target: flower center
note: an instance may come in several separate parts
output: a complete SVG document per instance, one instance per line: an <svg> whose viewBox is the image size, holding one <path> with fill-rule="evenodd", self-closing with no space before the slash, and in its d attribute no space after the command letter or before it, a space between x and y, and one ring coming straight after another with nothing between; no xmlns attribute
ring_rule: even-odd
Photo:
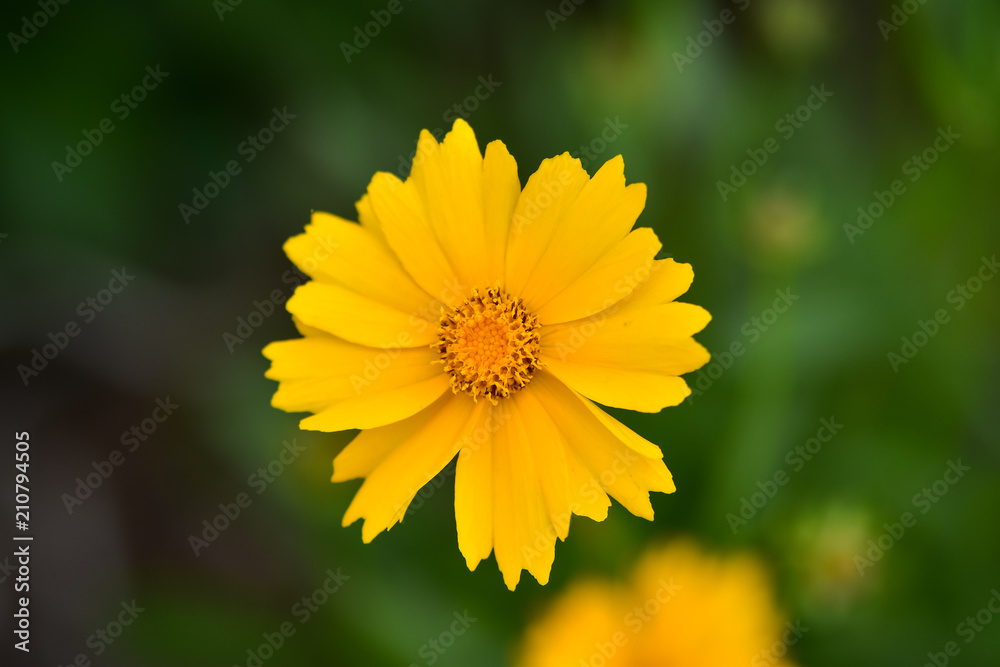
<svg viewBox="0 0 1000 667"><path fill-rule="evenodd" d="M479 396L486 396L494 404L526 386L539 366L540 336L537 317L526 311L522 300L513 298L498 288L489 288L483 294L477 289L460 305L442 314L438 334L438 342L432 345L440 354L440 359L450 377L453 392L464 391L477 400Z"/></svg>

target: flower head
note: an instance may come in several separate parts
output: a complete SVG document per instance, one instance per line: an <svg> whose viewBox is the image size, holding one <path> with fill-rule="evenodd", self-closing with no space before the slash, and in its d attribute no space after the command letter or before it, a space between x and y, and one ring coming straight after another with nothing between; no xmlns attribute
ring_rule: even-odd
<svg viewBox="0 0 1000 667"><path fill-rule="evenodd" d="M716 557L707 555L691 542L680 541L649 551L636 567L627 585L617 585L600 580L578 581L562 594L526 634L518 664L522 667L578 667L582 665L602 665L606 667L644 667L648 666L723 667L760 664L775 667L791 667L783 657L808 629L800 624L785 624L775 609L770 584L760 564L752 556Z"/></svg>
<svg viewBox="0 0 1000 667"><path fill-rule="evenodd" d="M403 519L415 494L456 456L455 507L459 547L471 570L492 552L511 590L525 568L544 584L549 577L556 539L566 539L571 514L604 520L612 496L633 513L652 520L649 491L673 492L675 488L659 448L618 422L594 403L651 413L679 403L691 392L680 375L700 368L710 356L692 337L711 319L703 308L674 301L692 284L691 266L656 257L662 246L651 228L632 229L646 201L643 184L626 185L621 156L611 159L591 178L568 153L544 161L522 190L515 162L501 141L490 142L483 156L471 128L459 119L441 143L423 131L410 177L403 181L388 173L377 173L357 205L360 224L317 211L304 232L285 243L286 253L312 280L298 288L286 305L303 337L271 344L263 352L273 362L266 376L280 382L271 404L280 409L315 413L301 421L300 428L323 431L362 430L335 459L333 481L366 478L343 518L346 526L361 518L365 543Z"/></svg>

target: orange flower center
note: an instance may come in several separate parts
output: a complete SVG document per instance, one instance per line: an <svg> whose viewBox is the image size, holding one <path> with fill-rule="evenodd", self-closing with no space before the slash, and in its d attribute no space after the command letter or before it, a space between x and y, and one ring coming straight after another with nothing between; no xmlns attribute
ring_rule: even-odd
<svg viewBox="0 0 1000 667"><path fill-rule="evenodd" d="M540 335L537 317L526 311L522 300L511 297L498 288L489 288L482 295L478 289L460 305L442 314L438 334L438 342L432 345L440 354L440 359L450 377L453 391L469 393L475 400L484 395L494 404L526 386L539 366Z"/></svg>

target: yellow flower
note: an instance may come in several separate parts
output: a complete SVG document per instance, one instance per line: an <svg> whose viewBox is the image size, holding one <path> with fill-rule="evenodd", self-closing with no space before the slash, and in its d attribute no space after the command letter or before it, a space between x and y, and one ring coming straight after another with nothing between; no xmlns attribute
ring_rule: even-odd
<svg viewBox="0 0 1000 667"><path fill-rule="evenodd" d="M662 246L651 228L631 229L645 204L645 185L625 183L621 156L611 159L591 178L568 153L544 161L522 190L515 162L501 141L490 142L483 157L471 128L460 119L440 144L426 131L421 133L411 175L404 182L389 173L377 173L357 205L359 224L317 211L304 232L285 243L286 254L313 280L299 287L286 305L304 338L267 345L263 353L273 362L266 376L280 383L271 403L282 410L313 412L299 426L316 431L363 430L335 459L333 481L366 478L344 516L344 526L362 518L365 543L403 519L414 495L456 456L455 507L459 547L471 570L493 551L506 583L513 590L525 568L544 585L550 573L556 538L566 539L571 513L603 521L612 496L634 514L653 519L648 491L673 492L675 488L659 449L592 403L652 413L679 403L691 392L680 375L702 367L710 355L690 337L706 325L711 316L699 306L674 302L693 281L691 266L655 257Z"/></svg>
<svg viewBox="0 0 1000 667"><path fill-rule="evenodd" d="M784 623L775 609L770 584L760 564L750 556L714 557L705 554L689 541L681 541L649 551L637 565L627 586L595 580L575 582L527 632L520 653L519 667L740 667L747 666L790 667L785 657L790 649L809 629L799 623Z"/></svg>

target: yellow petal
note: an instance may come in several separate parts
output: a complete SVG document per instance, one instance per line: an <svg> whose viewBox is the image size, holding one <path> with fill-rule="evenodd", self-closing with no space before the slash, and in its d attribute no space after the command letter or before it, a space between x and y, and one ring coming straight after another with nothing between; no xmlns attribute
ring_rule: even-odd
<svg viewBox="0 0 1000 667"><path fill-rule="evenodd" d="M672 258L653 261L650 274L646 280L640 284L620 303L621 307L630 309L662 304L672 301L685 293L689 289L694 277L691 265L684 263L677 263Z"/></svg>
<svg viewBox="0 0 1000 667"><path fill-rule="evenodd" d="M564 541L568 533L570 520L568 492L568 476L564 442L560 431L534 395L529 385L526 389L515 394L513 398L525 427L541 488L549 513L551 523L558 537Z"/></svg>
<svg viewBox="0 0 1000 667"><path fill-rule="evenodd" d="M507 247L505 278L508 293L521 295L528 280L553 237L563 217L570 208L589 178L578 160L566 153L543 161L536 172L529 178L518 200L511 224Z"/></svg>
<svg viewBox="0 0 1000 667"><path fill-rule="evenodd" d="M545 362L547 369L568 386L603 405L655 414L664 408L678 405L684 401L691 392L684 379L676 376L574 362L562 362L548 357Z"/></svg>
<svg viewBox="0 0 1000 667"><path fill-rule="evenodd" d="M569 508L572 513L579 516L584 516L595 521L604 521L607 517L611 503L600 482L591 472L572 448L567 445L565 449L565 457L567 462L568 482L568 496Z"/></svg>
<svg viewBox="0 0 1000 667"><path fill-rule="evenodd" d="M711 315L700 306L678 302L671 302L655 306L624 310L602 317L594 317L574 322L542 327L542 352L561 360L638 370L657 371L675 375L689 372L701 366L708 358L697 352L700 346L692 347L690 336L702 330L711 319Z"/></svg>
<svg viewBox="0 0 1000 667"><path fill-rule="evenodd" d="M542 361L552 373L581 393L605 405L655 413L664 407L679 404L689 393L685 382L675 377L698 369L709 360L709 353L689 336L703 328L712 317L702 307L671 301L665 304L635 308L626 305L619 309L615 307L586 319L542 328Z"/></svg>
<svg viewBox="0 0 1000 667"><path fill-rule="evenodd" d="M493 435L502 423L503 415L498 416L501 406L492 406L482 402L486 407L477 412L477 419L468 435L468 439L459 453L455 479L455 514L459 547L470 570L475 570L479 562L489 556L493 548Z"/></svg>
<svg viewBox="0 0 1000 667"><path fill-rule="evenodd" d="M642 456L605 426L576 394L547 372L541 371L532 380L533 391L562 432L568 445L608 493L634 514L652 520L653 514L648 495L649 491L673 492L675 488L669 472L661 459Z"/></svg>
<svg viewBox="0 0 1000 667"><path fill-rule="evenodd" d="M547 580L554 556L555 538L565 539L568 532L570 514L567 467L562 436L537 400L526 390L490 409L488 414L472 431L467 444L460 453L456 475L456 517L460 547L471 570L498 544L498 563L508 586L514 589L522 569L528 569L543 585Z"/></svg>
<svg viewBox="0 0 1000 667"><path fill-rule="evenodd" d="M298 287L286 306L287 310L307 325L319 328L351 342L374 347L391 348L427 346L436 339L437 326L413 312L409 313L368 298L337 285L313 281Z"/></svg>
<svg viewBox="0 0 1000 667"><path fill-rule="evenodd" d="M420 488L444 468L463 446L476 409L484 409L485 402L475 403L466 395L446 394L428 408L430 415L417 415L397 424L381 427L390 430L383 434L373 433L372 437L389 437L397 443L393 449L367 477L345 513L343 525L347 526L360 518L364 519L362 534L363 542L368 543L377 535L402 519L411 501Z"/></svg>
<svg viewBox="0 0 1000 667"><path fill-rule="evenodd" d="M507 244L511 222L521 191L516 162L502 142L498 140L487 145L483 166L483 203L486 244L485 277L487 286L492 286L498 281L503 285Z"/></svg>
<svg viewBox="0 0 1000 667"><path fill-rule="evenodd" d="M520 571L525 568L543 585L547 583L554 556L554 547L556 536L538 477L537 464L532 454L531 438L518 405L510 400L506 406L508 419L495 435L493 446L494 490L494 549L497 562L509 589L513 591L520 579Z"/></svg>
<svg viewBox="0 0 1000 667"><path fill-rule="evenodd" d="M551 237L530 276L519 293L531 310L536 311L583 274L628 235L645 204L647 190L643 184L625 185L623 160L619 156L608 161L580 191L578 195L556 224Z"/></svg>
<svg viewBox="0 0 1000 667"><path fill-rule="evenodd" d="M555 324L585 318L605 310L630 295L637 285L644 284L652 275L650 270L655 256L662 246L652 229L640 228L633 231L604 255L592 266L557 295L538 309L536 313L542 324Z"/></svg>
<svg viewBox="0 0 1000 667"><path fill-rule="evenodd" d="M311 223L305 227L305 233L290 238L284 245L285 253L303 272L317 280L337 284L360 295L407 313L419 313L426 311L432 299L410 277L385 243L371 232L357 224L326 213L314 212Z"/></svg>
<svg viewBox="0 0 1000 667"><path fill-rule="evenodd" d="M418 285L431 296L452 306L461 301L467 291L458 279L428 220L425 205L413 181L403 182L390 173L378 172L373 178L368 188L368 202L371 206L388 243L406 270Z"/></svg>
<svg viewBox="0 0 1000 667"><path fill-rule="evenodd" d="M432 402L448 388L447 379L430 348L380 350L355 344L327 335L271 343L262 352L272 363L265 377L279 381L279 387L272 400L272 406L291 412L310 411L328 415L323 419L304 427L323 425L322 430L341 430L349 428L363 428L360 424L381 425L413 414ZM326 412L336 408L335 412L344 413L344 425L332 421L333 413Z"/></svg>
<svg viewBox="0 0 1000 667"><path fill-rule="evenodd" d="M366 193L355 203L355 207L358 213L358 219L361 226L377 237L388 246L388 243L383 232L381 223L375 213L371 203L369 195Z"/></svg>
<svg viewBox="0 0 1000 667"><path fill-rule="evenodd" d="M396 442L387 438L361 437L375 433L378 429L368 429L360 432L335 458L333 464L334 471L331 478L331 482L339 482L357 478L364 477L372 472L395 448Z"/></svg>
<svg viewBox="0 0 1000 667"><path fill-rule="evenodd" d="M521 499L516 496L520 471L511 451L512 441L517 439L517 432L511 434L512 427L509 423L512 418L507 416L508 423L494 434L493 447L493 541L496 560L506 585L510 590L514 590L519 581L522 568L520 549L521 534L515 503ZM511 407L507 406L507 413L513 412Z"/></svg>
<svg viewBox="0 0 1000 667"><path fill-rule="evenodd" d="M457 119L440 145L427 130L421 131L409 181L413 183L423 202L430 227L461 284L471 287L488 286L487 263L488 252L484 218L483 159L471 127L463 119Z"/></svg>
<svg viewBox="0 0 1000 667"><path fill-rule="evenodd" d="M380 427L361 431L334 459L332 482L339 482L368 476L395 450L398 445L410 438L412 434L426 427L439 411L433 408L428 408L406 419Z"/></svg>
<svg viewBox="0 0 1000 667"><path fill-rule="evenodd" d="M579 396L580 400L589 410L615 437L638 453L648 458L662 459L662 452L659 447L637 434L586 398Z"/></svg>
<svg viewBox="0 0 1000 667"><path fill-rule="evenodd" d="M330 333L318 328L309 326L293 315L292 320L297 330L302 336L306 337L329 338L337 340L341 340Z"/></svg>
<svg viewBox="0 0 1000 667"><path fill-rule="evenodd" d="M366 392L358 396L347 398L312 416L301 420L299 425L301 429L332 432L350 429L368 429L386 425L413 415L427 407L450 388L448 378L440 372L428 379L393 389L388 389L378 392Z"/></svg>

